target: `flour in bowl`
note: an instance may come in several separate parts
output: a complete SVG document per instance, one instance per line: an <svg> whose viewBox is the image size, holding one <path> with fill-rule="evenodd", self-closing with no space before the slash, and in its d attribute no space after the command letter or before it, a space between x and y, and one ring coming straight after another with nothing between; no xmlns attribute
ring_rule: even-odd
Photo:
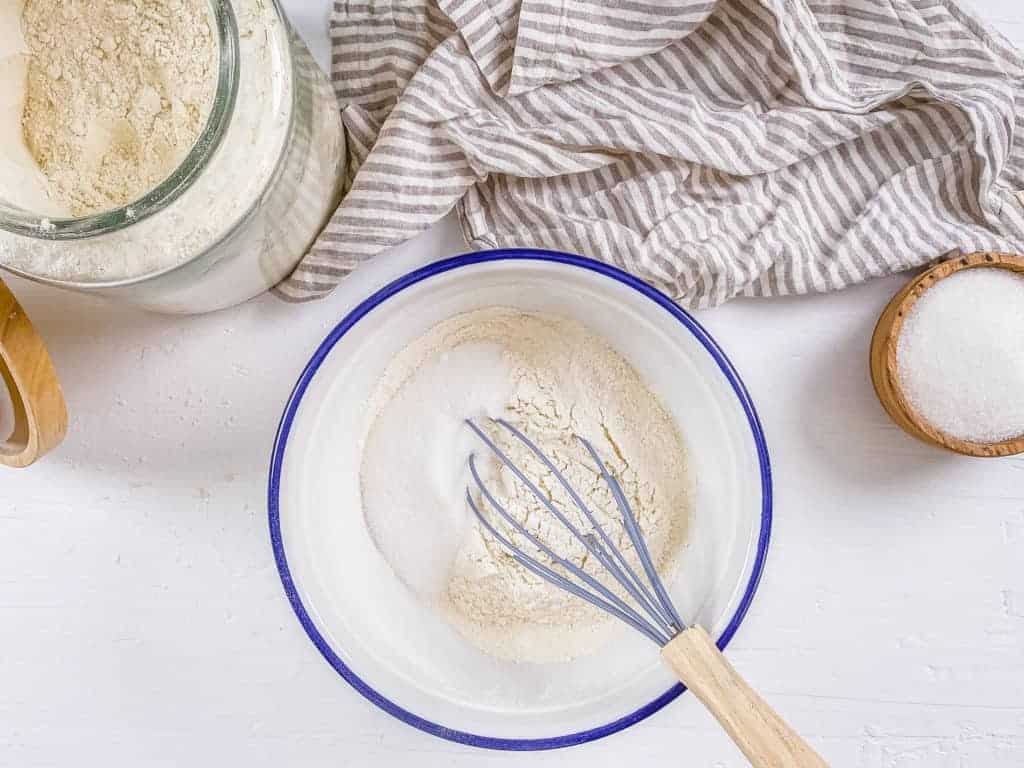
<svg viewBox="0 0 1024 768"><path fill-rule="evenodd" d="M370 401L361 470L363 512L371 537L399 579L422 600L429 603L475 646L501 659L539 663L569 660L597 649L620 629L614 619L526 571L477 523L465 500L468 455L475 451L492 494L529 530L588 571L599 573L583 548L497 460L463 423L474 418L526 474L537 482L570 519L582 518L552 475L527 448L487 418L502 417L532 438L564 473L623 552L631 550L611 493L576 436L587 436L624 489L659 570L669 574L683 546L694 493L684 443L676 424L636 370L604 340L573 320L497 307L460 315L443 322L399 353L387 368Z"/></svg>

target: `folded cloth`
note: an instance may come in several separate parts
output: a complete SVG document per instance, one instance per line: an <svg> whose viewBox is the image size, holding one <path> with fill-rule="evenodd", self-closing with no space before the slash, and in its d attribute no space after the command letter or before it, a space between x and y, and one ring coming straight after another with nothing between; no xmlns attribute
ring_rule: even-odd
<svg viewBox="0 0 1024 768"><path fill-rule="evenodd" d="M958 250L1024 251L1024 106L1024 59L1010 44L949 0L686 0L670 3L654 0L336 0L331 20L333 80L340 100L352 158L347 196L311 251L277 293L294 302L322 297L359 264L422 231L456 207L466 236L473 245L491 247L533 246L573 251L623 267L692 307L711 306L738 295L761 296L832 290L921 264Z"/></svg>

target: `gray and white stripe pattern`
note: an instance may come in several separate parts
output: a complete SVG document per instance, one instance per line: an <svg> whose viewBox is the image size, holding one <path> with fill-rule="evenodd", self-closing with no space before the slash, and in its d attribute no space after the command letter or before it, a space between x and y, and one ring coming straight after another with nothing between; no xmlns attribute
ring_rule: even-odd
<svg viewBox="0 0 1024 768"><path fill-rule="evenodd" d="M493 247L533 246L573 251L617 264L692 306L705 307L739 296L779 295L832 290L921 264L956 250L1024 251L1024 205L1016 193L1024 187L1024 60L1009 44L948 0L685 0L670 4L654 0L351 0L337 0L332 17L332 78L343 109L352 160L349 192L322 236L277 295L296 302L322 297L359 264L424 230L456 206L467 238L474 245Z"/></svg>

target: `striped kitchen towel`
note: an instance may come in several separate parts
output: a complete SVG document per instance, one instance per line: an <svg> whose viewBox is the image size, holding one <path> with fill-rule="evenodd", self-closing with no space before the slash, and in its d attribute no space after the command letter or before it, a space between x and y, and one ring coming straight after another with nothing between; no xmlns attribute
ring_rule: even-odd
<svg viewBox="0 0 1024 768"><path fill-rule="evenodd" d="M352 159L347 197L306 258L277 292L293 302L322 297L359 264L424 230L456 206L468 241L480 247L536 246L578 252L621 266L691 306L706 307L739 295L760 296L832 290L921 264L956 250L1024 251L1024 206L1017 193L1024 188L1024 61L1012 46L949 0L608 0L336 0L331 22L333 79L343 110Z"/></svg>

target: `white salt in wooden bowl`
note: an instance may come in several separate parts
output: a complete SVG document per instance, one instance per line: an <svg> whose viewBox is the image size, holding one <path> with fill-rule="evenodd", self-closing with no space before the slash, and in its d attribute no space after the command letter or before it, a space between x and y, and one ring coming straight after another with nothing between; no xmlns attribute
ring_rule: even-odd
<svg viewBox="0 0 1024 768"><path fill-rule="evenodd" d="M486 748L517 750L551 749L586 742L626 728L660 709L682 692L651 643L628 628L595 654L556 664L513 663L487 655L468 642L402 584L370 539L362 512L359 473L369 394L395 354L445 318L492 305L569 317L603 337L638 370L677 423L687 444L697 489L688 538L669 592L684 619L701 623L723 648L740 624L752 600L765 561L771 520L771 484L766 445L754 408L736 372L708 334L671 300L620 270L581 257L545 251L511 250L474 253L431 264L390 284L352 311L328 336L301 377L284 413L271 467L269 513L273 546L283 585L301 625L327 662L362 695L400 720L442 738Z"/></svg>
<svg viewBox="0 0 1024 768"><path fill-rule="evenodd" d="M896 294L880 317L873 335L870 356L871 375L879 400L894 422L911 435L923 441L947 450L972 457L1002 457L1024 452L1024 434L991 443L967 440L945 433L927 420L914 408L902 388L898 362L898 347L905 320L916 302L938 283L963 270L982 269L1002 269L1024 274L1024 258L1008 254L992 253L975 253L942 262L922 273Z"/></svg>

